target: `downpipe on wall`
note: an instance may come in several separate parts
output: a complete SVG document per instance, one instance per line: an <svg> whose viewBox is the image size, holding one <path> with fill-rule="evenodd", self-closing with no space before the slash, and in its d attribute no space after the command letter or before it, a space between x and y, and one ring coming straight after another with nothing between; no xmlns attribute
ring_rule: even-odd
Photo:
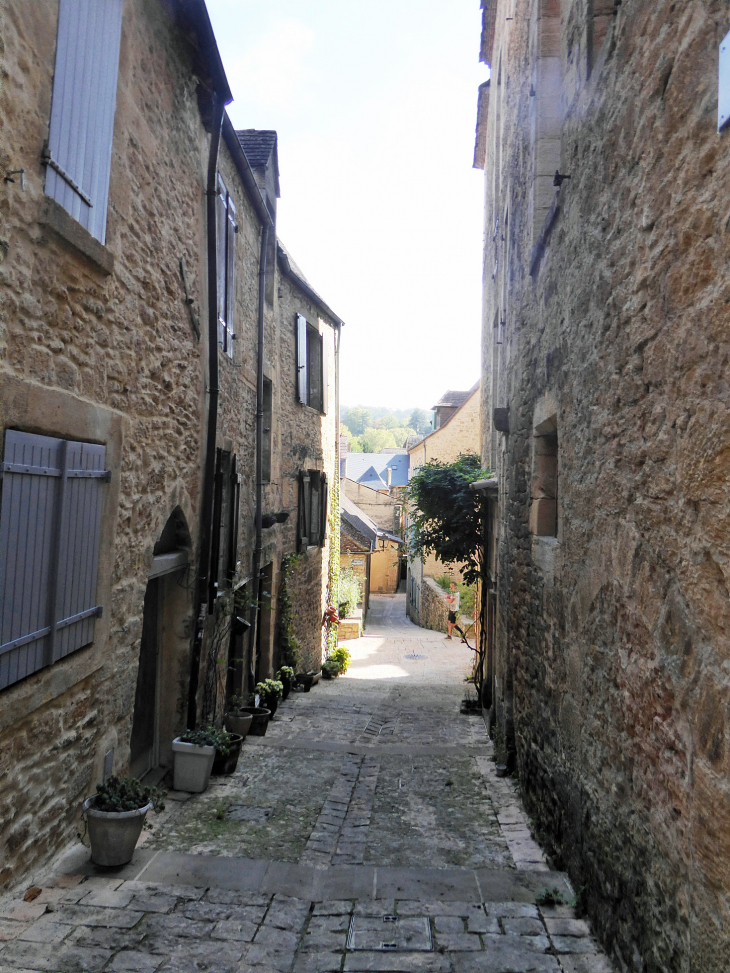
<svg viewBox="0 0 730 973"><path fill-rule="evenodd" d="M213 98L213 120L209 152L206 194L207 262L208 289L208 410L205 458L203 476L198 566L195 608L195 633L191 656L187 717L187 726L192 729L196 726L197 712L196 702L205 620L209 608L210 554L212 531L219 389L218 342L217 244L216 219L217 181L218 160L225 106L222 98L215 92Z"/></svg>
<svg viewBox="0 0 730 973"><path fill-rule="evenodd" d="M267 263L270 226L264 222L261 232L257 329L256 432L256 472L255 543L253 558L253 581L254 585L251 624L249 631L249 671L250 689L253 690L256 678L256 656L260 615L261 581L263 480L263 424L264 412L263 391L264 373L265 299L267 276Z"/></svg>

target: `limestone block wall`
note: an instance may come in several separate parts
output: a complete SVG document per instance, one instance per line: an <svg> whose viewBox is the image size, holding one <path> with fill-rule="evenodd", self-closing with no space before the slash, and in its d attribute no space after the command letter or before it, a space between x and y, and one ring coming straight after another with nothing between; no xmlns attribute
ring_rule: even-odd
<svg viewBox="0 0 730 973"><path fill-rule="evenodd" d="M48 131L56 39L57 3L14 2L3 5L0 158L6 169L25 167L26 188L0 194L0 419L3 427L106 443L112 478L103 514L104 543L96 598L105 608L93 645L3 691L0 697L0 886L5 886L76 833L81 802L101 777L103 754L113 747L115 770L126 769L139 654L143 597L155 543L174 508L182 509L194 546L199 515L204 342L195 342L178 267L184 256L195 306L200 310L204 296L204 179L207 139L199 114L191 54L163 4L129 0L124 7L106 244L92 260L55 228L64 223L45 198L41 150ZM184 717L185 687L176 670L167 688L176 705L178 726ZM178 622L180 634L189 631L191 604Z"/></svg>
<svg viewBox="0 0 730 973"><path fill-rule="evenodd" d="M499 598L493 711L512 746L528 807L546 836L557 863L568 869L597 930L620 970L715 973L730 968L730 874L725 867L730 829L730 675L730 564L727 365L728 361L728 132L716 133L718 45L730 27L726 4L536 2L529 16L513 16L513 0L498 0L486 143L483 462L499 470ZM557 494L555 524L533 506L554 498L538 490L547 431L555 422ZM541 148L556 150L549 167L569 175L540 222L535 249L535 214L545 207ZM509 408L509 433L497 432L491 422L493 407ZM551 65L539 65L540 51L549 51Z"/></svg>
<svg viewBox="0 0 730 973"><path fill-rule="evenodd" d="M281 546L291 551L296 549L299 470L317 470L327 473L330 510L332 488L339 475L336 458L337 428L335 397L336 332L334 324L291 279L279 272L277 287L277 322L279 355L277 367L278 387L278 427L276 431L279 458L277 467L272 470L272 481L275 474L279 485L271 488L279 491L282 507L290 511L289 521L280 530ZM311 547L302 553L302 561L292 573L290 587L294 610L294 633L301 642L303 663L307 670L318 669L324 656L325 637L321 622L328 603L328 569L331 544L339 545L339 535L332 537L329 529L324 547ZM323 352L328 358L328 385L324 415L296 400L296 313L302 313L312 325L318 326L323 338Z"/></svg>
<svg viewBox="0 0 730 973"><path fill-rule="evenodd" d="M341 482L346 496L355 503L383 530L393 533L399 534L401 527L401 517L399 512L403 510L403 500L374 490L355 481L346 478Z"/></svg>
<svg viewBox="0 0 730 973"><path fill-rule="evenodd" d="M422 583L420 599L419 619L418 624L422 627L446 633L447 627L448 604L445 599L446 592L431 578L425 577Z"/></svg>

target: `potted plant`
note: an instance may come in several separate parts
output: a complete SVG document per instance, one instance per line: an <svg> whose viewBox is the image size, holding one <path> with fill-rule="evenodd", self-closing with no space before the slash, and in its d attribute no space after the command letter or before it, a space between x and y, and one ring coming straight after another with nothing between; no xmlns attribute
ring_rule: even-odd
<svg viewBox="0 0 730 973"><path fill-rule="evenodd" d="M242 746L244 739L242 735L234 733L229 733L230 739L227 754L217 749L211 773L215 776L233 774L236 769Z"/></svg>
<svg viewBox="0 0 730 973"><path fill-rule="evenodd" d="M248 697L240 695L233 695L230 700L228 709L224 717L224 724L226 728L230 733L239 735L244 739L249 731L252 720L252 715L247 709L249 701Z"/></svg>
<svg viewBox="0 0 730 973"><path fill-rule="evenodd" d="M340 665L338 661L332 658L328 658L323 664L322 669L322 675L324 679L330 680L336 678L340 672Z"/></svg>
<svg viewBox="0 0 730 973"><path fill-rule="evenodd" d="M97 793L83 803L85 820L91 846L91 858L94 863L104 866L117 866L125 864L131 860L148 811L153 808L157 814L164 809L164 792L149 786L143 787L136 778L111 776L102 784L97 785Z"/></svg>
<svg viewBox="0 0 730 973"><path fill-rule="evenodd" d="M331 652L329 659L338 663L338 673L345 673L351 661L351 654L345 646L340 646Z"/></svg>
<svg viewBox="0 0 730 973"><path fill-rule="evenodd" d="M212 726L204 726L194 730L188 729L173 741L172 747L174 755L174 790L194 792L198 793L204 791L208 784L217 750L224 755L228 754L230 743L230 734L224 729L218 729Z"/></svg>
<svg viewBox="0 0 730 973"><path fill-rule="evenodd" d="M272 719L277 709L279 700L283 694L283 686L280 680L272 679L267 679L256 684L256 692L259 696L262 705L270 710Z"/></svg>
<svg viewBox="0 0 730 973"><path fill-rule="evenodd" d="M277 671L276 678L282 683L283 691L282 699L286 700L294 684L294 669L289 666L283 666Z"/></svg>

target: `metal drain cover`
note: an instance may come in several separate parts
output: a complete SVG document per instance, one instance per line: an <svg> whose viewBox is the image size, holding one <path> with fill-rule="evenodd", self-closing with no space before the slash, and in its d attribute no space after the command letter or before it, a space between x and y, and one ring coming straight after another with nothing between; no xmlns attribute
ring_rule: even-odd
<svg viewBox="0 0 730 973"><path fill-rule="evenodd" d="M347 944L349 950L368 950L388 952L421 951L433 951L433 944L428 917L396 917L388 915L381 916L352 916Z"/></svg>
<svg viewBox="0 0 730 973"><path fill-rule="evenodd" d="M403 659L416 660L420 660L427 659L428 655L415 653L411 653L404 655Z"/></svg>
<svg viewBox="0 0 730 973"><path fill-rule="evenodd" d="M265 823L274 811L274 807L260 807L234 804L229 806L226 810L225 816L229 820L237 822L242 822Z"/></svg>

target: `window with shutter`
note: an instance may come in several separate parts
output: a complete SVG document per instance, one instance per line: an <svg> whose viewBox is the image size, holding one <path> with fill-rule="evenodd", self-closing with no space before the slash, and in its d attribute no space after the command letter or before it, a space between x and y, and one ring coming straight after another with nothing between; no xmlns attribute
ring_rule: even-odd
<svg viewBox="0 0 730 973"><path fill-rule="evenodd" d="M120 47L123 0L60 0L49 137L43 160L47 166L45 191L100 242L105 244L108 196Z"/></svg>
<svg viewBox="0 0 730 973"><path fill-rule="evenodd" d="M0 506L0 690L59 660L93 641L95 619L103 609L96 602L96 592L104 486L111 476L105 468L105 446L63 440L10 430L6 431Z"/></svg>
<svg viewBox="0 0 730 973"><path fill-rule="evenodd" d="M237 456L225 450L217 449L213 520L214 526L211 554L210 597L212 604L218 592L229 589L236 571L239 516L240 486L240 476L237 470Z"/></svg>
<svg viewBox="0 0 730 973"><path fill-rule="evenodd" d="M308 361L307 350L307 335L308 327L306 319L302 314L296 314L296 350L297 372L297 396L299 401L304 404L308 404L308 388L307 365Z"/></svg>
<svg viewBox="0 0 730 973"><path fill-rule="evenodd" d="M218 173L217 220L217 284L218 306L218 343L228 357L233 358L233 343L235 339L234 327L235 265L237 224L235 204L226 187L222 177Z"/></svg>
<svg viewBox="0 0 730 973"><path fill-rule="evenodd" d="M323 546L326 536L327 508L327 478L325 474L315 470L300 471L299 481L298 528L297 532L298 540L298 547L300 551L312 546Z"/></svg>
<svg viewBox="0 0 730 973"><path fill-rule="evenodd" d="M327 369L323 346L323 339L317 328L309 324L303 315L296 314L297 380L297 396L298 400L322 413L326 412Z"/></svg>

